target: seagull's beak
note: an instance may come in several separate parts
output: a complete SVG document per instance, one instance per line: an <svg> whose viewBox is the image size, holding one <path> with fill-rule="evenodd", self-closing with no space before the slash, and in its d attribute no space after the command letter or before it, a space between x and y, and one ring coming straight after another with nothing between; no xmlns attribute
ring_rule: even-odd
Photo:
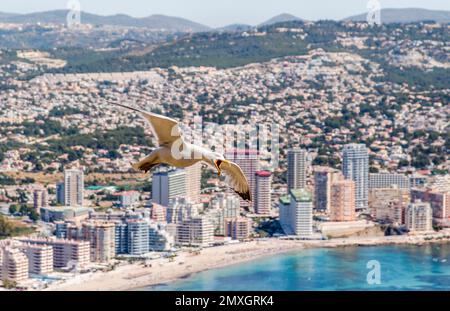
<svg viewBox="0 0 450 311"><path fill-rule="evenodd" d="M214 164L218 172L218 175L221 176L221 171L220 166L222 162L222 160L214 160Z"/></svg>

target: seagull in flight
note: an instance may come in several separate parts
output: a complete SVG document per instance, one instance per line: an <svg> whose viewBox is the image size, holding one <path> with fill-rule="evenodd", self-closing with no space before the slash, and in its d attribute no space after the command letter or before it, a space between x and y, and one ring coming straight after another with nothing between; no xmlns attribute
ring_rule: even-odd
<svg viewBox="0 0 450 311"><path fill-rule="evenodd" d="M199 162L203 162L217 171L219 176L225 175L225 181L243 200L252 201L248 181L241 168L235 163L228 160L221 154L184 141L179 128L179 124L176 120L150 112L148 112L121 104L115 103L113 104L139 113L150 123L152 130L158 141L158 147L142 160L132 165L135 170L143 171L146 173L158 165L165 164L179 168L185 168L193 165Z"/></svg>

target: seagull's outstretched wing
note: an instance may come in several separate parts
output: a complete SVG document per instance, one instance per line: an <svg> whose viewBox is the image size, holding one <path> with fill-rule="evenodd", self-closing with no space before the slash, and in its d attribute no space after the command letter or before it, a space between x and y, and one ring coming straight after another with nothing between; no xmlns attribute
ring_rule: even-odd
<svg viewBox="0 0 450 311"><path fill-rule="evenodd" d="M248 181L246 177L240 167L236 164L230 161L224 160L220 167L226 177L226 181L229 186L233 188L233 189L243 200L250 201L252 200L249 186Z"/></svg>
<svg viewBox="0 0 450 311"><path fill-rule="evenodd" d="M151 125L153 134L157 137L159 145L168 145L172 143L177 139L181 138L178 122L176 120L163 116L153 113L144 111L131 107L122 104L114 103L112 104L135 111L141 113L143 117L147 119Z"/></svg>

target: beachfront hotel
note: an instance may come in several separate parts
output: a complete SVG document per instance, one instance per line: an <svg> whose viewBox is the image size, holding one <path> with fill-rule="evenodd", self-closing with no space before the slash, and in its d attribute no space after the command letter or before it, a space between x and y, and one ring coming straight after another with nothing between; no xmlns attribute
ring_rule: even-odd
<svg viewBox="0 0 450 311"><path fill-rule="evenodd" d="M206 216L199 216L188 220L184 221L177 226L176 242L178 245L199 246L207 246L213 243L214 239L214 228L213 224L210 219Z"/></svg>
<svg viewBox="0 0 450 311"><path fill-rule="evenodd" d="M296 148L290 149L287 153L287 164L288 168L287 171L287 175L288 191L292 189L302 189L306 187L307 169L307 154L306 150Z"/></svg>
<svg viewBox="0 0 450 311"><path fill-rule="evenodd" d="M131 255L141 255L145 254L149 252L149 225L147 221L143 219L126 219L127 229L127 253Z"/></svg>
<svg viewBox="0 0 450 311"><path fill-rule="evenodd" d="M271 207L271 186L272 180L271 173L267 171L256 171L255 174L255 196L253 197L254 203L254 209L256 214L265 215L270 215Z"/></svg>
<svg viewBox="0 0 450 311"><path fill-rule="evenodd" d="M45 275L49 274L53 272L53 247L46 245L41 245L25 243L21 243L17 246L26 256L28 260L28 266L29 274L41 275Z"/></svg>
<svg viewBox="0 0 450 311"><path fill-rule="evenodd" d="M331 186L330 195L330 220L336 222L354 221L356 219L355 206L355 182L352 180L339 180L333 182Z"/></svg>
<svg viewBox="0 0 450 311"><path fill-rule="evenodd" d="M243 240L249 238L251 233L252 223L250 218L244 217L237 217L239 218L226 219L225 222L226 222L225 227L225 236L231 237L234 240Z"/></svg>
<svg viewBox="0 0 450 311"><path fill-rule="evenodd" d="M10 281L19 283L25 281L29 278L29 268L28 259L24 253L15 245L15 241L8 240L0 242L0 281Z"/></svg>
<svg viewBox="0 0 450 311"><path fill-rule="evenodd" d="M369 177L369 159L368 148L363 144L349 144L344 146L343 151L343 159L342 170L345 178L355 181L356 191L356 210L367 210L368 206Z"/></svg>
<svg viewBox="0 0 450 311"><path fill-rule="evenodd" d="M412 232L424 232L433 230L432 222L433 222L432 214L432 210L430 204L426 202L417 201L417 202L409 204L406 210L406 228Z"/></svg>
<svg viewBox="0 0 450 311"><path fill-rule="evenodd" d="M200 162L184 169L186 173L185 175L186 177L186 197L190 202L197 203L200 201L201 187L202 162L201 164Z"/></svg>
<svg viewBox="0 0 450 311"><path fill-rule="evenodd" d="M310 237L313 233L313 205L311 193L305 189L292 189L290 192L290 196L281 197L279 204L280 214L280 224L286 235L293 235L303 237Z"/></svg>
<svg viewBox="0 0 450 311"><path fill-rule="evenodd" d="M66 268L71 266L75 267L83 267L87 266L90 262L90 246L89 242L85 241L69 240L65 239L49 238L21 238L20 241L26 243L30 244L43 245L51 246L53 250L53 268Z"/></svg>
<svg viewBox="0 0 450 311"><path fill-rule="evenodd" d="M89 241L90 245L90 260L93 262L108 262L114 258L116 253L115 242L115 224L111 222L97 221L92 221L88 222L84 222L82 225L82 236L83 240Z"/></svg>

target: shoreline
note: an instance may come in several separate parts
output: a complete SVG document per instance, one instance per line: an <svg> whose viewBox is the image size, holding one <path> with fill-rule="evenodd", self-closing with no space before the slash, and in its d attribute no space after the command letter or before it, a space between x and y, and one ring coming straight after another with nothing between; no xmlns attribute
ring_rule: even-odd
<svg viewBox="0 0 450 311"><path fill-rule="evenodd" d="M411 245L420 246L432 244L450 243L450 232L441 232L427 235L352 238L323 240L293 240L270 238L266 240L259 240L208 248L203 249L198 255L186 252L181 252L172 263L167 259L159 259L151 261L151 267L144 267L142 263L124 264L109 272L99 272L84 274L68 280L62 283L52 284L45 290L50 291L126 291L139 290L158 285L166 285L173 282L189 278L200 272L237 265L273 255L278 255L306 249L317 248L362 247L394 245Z"/></svg>

